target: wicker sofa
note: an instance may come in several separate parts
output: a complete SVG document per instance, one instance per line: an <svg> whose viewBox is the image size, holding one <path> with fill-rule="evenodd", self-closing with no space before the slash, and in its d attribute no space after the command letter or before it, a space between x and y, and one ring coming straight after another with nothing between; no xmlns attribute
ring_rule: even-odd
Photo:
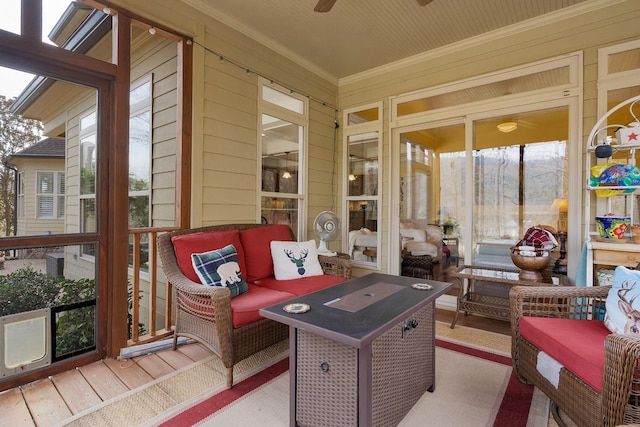
<svg viewBox="0 0 640 427"><path fill-rule="evenodd" d="M324 275L284 281L275 279L270 250L270 241L294 241L294 235L287 225L227 224L170 232L159 236L157 244L163 270L175 293L176 309L174 344L175 349L178 336L186 336L199 341L221 358L226 370L226 384L229 389L233 384L233 366L241 360L263 349L288 337L288 326L261 317L258 312L260 308L290 299L302 293L307 293L345 281L351 277L351 260L342 258L318 256ZM241 271L248 284L247 292L232 298L229 288L218 286L203 286L185 264L194 252L198 253L220 248L232 242L236 248Z"/></svg>
<svg viewBox="0 0 640 427"><path fill-rule="evenodd" d="M639 376L640 338L629 335L610 333L603 325L606 308L606 300L611 286L579 287L527 287L515 286L510 291L513 367L518 378L523 382L533 384L546 394L556 406L579 426L612 426L640 422L640 380ZM555 372L547 354L558 362Z"/></svg>

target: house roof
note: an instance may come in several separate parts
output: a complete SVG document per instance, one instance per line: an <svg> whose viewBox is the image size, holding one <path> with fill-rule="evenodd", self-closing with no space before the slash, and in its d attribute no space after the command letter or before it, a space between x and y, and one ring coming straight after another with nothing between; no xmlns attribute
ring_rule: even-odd
<svg viewBox="0 0 640 427"><path fill-rule="evenodd" d="M71 2L49 35L50 39L64 49L80 53L85 53L99 41L111 28L111 17L103 12L77 2ZM19 95L9 109L15 114L24 114L25 110L43 94L46 90L52 86L55 80L42 76L36 76Z"/></svg>
<svg viewBox="0 0 640 427"><path fill-rule="evenodd" d="M9 156L9 163L12 159L21 158L56 158L65 159L65 140L61 138L44 138L38 142L19 151Z"/></svg>

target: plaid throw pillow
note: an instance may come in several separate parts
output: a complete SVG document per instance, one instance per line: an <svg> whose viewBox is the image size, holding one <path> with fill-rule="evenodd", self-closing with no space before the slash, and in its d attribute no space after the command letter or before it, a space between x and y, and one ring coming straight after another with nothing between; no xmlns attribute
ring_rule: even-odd
<svg viewBox="0 0 640 427"><path fill-rule="evenodd" d="M248 291L248 286L240 270L236 250L234 245L231 244L223 248L203 253L195 253L191 255L193 267L202 284L209 286L216 286L227 287L230 289L232 298Z"/></svg>

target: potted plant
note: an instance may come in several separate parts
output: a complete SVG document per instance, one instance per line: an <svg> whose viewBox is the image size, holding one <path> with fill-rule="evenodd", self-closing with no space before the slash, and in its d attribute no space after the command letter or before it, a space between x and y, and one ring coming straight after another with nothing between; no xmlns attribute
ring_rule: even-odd
<svg viewBox="0 0 640 427"><path fill-rule="evenodd" d="M456 230L458 225L456 219L451 216L452 215L447 215L444 219L442 223L443 231L445 235L452 235Z"/></svg>

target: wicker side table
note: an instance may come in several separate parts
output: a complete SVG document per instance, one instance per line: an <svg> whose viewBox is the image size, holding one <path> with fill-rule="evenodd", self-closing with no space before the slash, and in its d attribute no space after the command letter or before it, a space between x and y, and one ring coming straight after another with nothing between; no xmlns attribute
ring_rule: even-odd
<svg viewBox="0 0 640 427"><path fill-rule="evenodd" d="M401 274L404 276L426 279L433 279L433 258L429 255L411 255L411 253L403 255Z"/></svg>

